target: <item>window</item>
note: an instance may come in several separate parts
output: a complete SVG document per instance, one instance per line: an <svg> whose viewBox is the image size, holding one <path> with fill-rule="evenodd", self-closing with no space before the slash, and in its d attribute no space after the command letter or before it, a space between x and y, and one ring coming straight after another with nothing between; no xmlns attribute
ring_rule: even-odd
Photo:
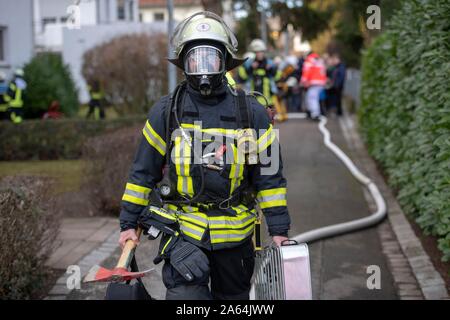
<svg viewBox="0 0 450 320"><path fill-rule="evenodd" d="M154 20L157 21L164 21L164 13L154 13Z"/></svg>
<svg viewBox="0 0 450 320"><path fill-rule="evenodd" d="M55 24L57 22L57 18L55 17L46 17L48 18L43 18L42 21L42 25L44 29L47 24Z"/></svg>
<svg viewBox="0 0 450 320"><path fill-rule="evenodd" d="M118 0L117 3L117 19L120 20L125 20L125 5L124 0Z"/></svg>
<svg viewBox="0 0 450 320"><path fill-rule="evenodd" d="M6 28L0 26L0 61L5 61L6 59L6 38Z"/></svg>

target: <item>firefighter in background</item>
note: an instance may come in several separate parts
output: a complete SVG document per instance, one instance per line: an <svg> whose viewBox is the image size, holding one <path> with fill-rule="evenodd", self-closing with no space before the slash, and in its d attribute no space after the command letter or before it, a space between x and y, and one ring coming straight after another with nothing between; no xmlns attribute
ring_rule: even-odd
<svg viewBox="0 0 450 320"><path fill-rule="evenodd" d="M26 88L27 84L23 78L25 72L21 69L17 69L14 74L14 77L9 84L4 98L8 105L8 109L9 117L12 122L16 124L21 123L23 119L23 93Z"/></svg>
<svg viewBox="0 0 450 320"><path fill-rule="evenodd" d="M301 99L298 79L297 76L298 72L296 68L297 66L297 58L293 56L288 56L284 61L280 63L279 71L281 71L281 75L280 79L276 82L277 84L279 94L278 95L287 106L288 112L299 112L301 105Z"/></svg>
<svg viewBox="0 0 450 320"><path fill-rule="evenodd" d="M255 54L255 59L248 59L238 70L238 78L239 82L249 82L250 91L255 91L260 93L265 97L257 96L257 101L271 109L275 106L276 111L279 117L279 120L284 121L287 117L285 107L280 102L276 95L277 91L275 82L281 77L281 72L279 72L277 67L274 62L266 57L267 48L264 42L260 39L254 39L249 46L249 50Z"/></svg>
<svg viewBox="0 0 450 320"><path fill-rule="evenodd" d="M320 94L324 89L327 81L326 70L325 64L318 54L314 53L310 53L307 57L303 65L302 75L301 80L301 84L306 90L306 104L308 113L312 120L319 120L321 114L320 101Z"/></svg>
<svg viewBox="0 0 450 320"><path fill-rule="evenodd" d="M8 119L8 115L7 111L8 107L8 104L5 99L5 95L7 91L8 85L6 81L6 76L4 72L0 71L0 120L4 120Z"/></svg>
<svg viewBox="0 0 450 320"><path fill-rule="evenodd" d="M89 106L89 110L86 116L87 120L88 119L93 115L95 120L104 119L105 117L104 106L103 102L104 98L104 93L101 85L99 81L98 80L94 80L91 85L88 85L88 88L90 96Z"/></svg>

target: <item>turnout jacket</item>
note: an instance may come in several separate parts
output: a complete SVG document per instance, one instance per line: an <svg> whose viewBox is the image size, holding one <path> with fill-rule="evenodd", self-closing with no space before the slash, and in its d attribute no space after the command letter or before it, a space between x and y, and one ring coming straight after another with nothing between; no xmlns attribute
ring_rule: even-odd
<svg viewBox="0 0 450 320"><path fill-rule="evenodd" d="M232 161L226 161L221 171L204 168L204 191L197 203L207 202L216 199L224 199L240 193L250 185L256 193L258 204L264 214L270 235L287 235L290 225L286 199L286 180L283 176L281 154L277 136L264 107L251 97L247 97L247 102L252 111L253 123L257 136L258 156L271 160L248 165L238 159L235 139L238 126L236 119L237 98L230 88L224 86L207 99L188 86L181 96L179 105L183 104L183 113L179 120L192 142L200 140L202 155L214 153L213 146L226 145L226 153ZM138 216L149 203L149 194L162 178L166 152L171 152L170 163L170 172L172 184L178 194L190 200L198 192L201 186L200 164L195 164L193 160L194 145L190 145L182 135L173 131L170 145L166 138L166 117L169 107L169 97L165 96L152 107L142 132L142 137L133 162L123 196L120 217L121 231L137 227ZM214 250L237 246L252 236L257 215L255 207L241 203L235 203L229 206L207 209L194 206L165 204L170 215L162 213L166 218L178 222L180 233L186 240L210 250ZM264 170L276 164L275 169L269 174L265 174ZM166 150L168 145L172 146L170 151Z"/></svg>

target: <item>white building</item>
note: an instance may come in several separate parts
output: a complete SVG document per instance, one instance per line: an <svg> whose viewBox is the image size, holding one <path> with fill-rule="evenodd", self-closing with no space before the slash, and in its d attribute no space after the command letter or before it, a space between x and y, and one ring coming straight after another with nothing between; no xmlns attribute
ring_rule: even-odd
<svg viewBox="0 0 450 320"><path fill-rule="evenodd" d="M163 21L167 23L168 19L167 0L139 0L139 21L146 23L159 22ZM204 10L200 0L173 0L174 5L173 16L175 21L179 22L195 13ZM234 27L235 21L232 15L232 0L223 0L222 3L223 13L222 17L232 30Z"/></svg>
<svg viewBox="0 0 450 320"><path fill-rule="evenodd" d="M0 71L4 72L9 78L15 69L21 67L31 59L33 55L33 51L34 41L32 20L33 14L33 0L20 0L14 1L0 0Z"/></svg>
<svg viewBox="0 0 450 320"><path fill-rule="evenodd" d="M139 11L138 0L33 0L34 6L34 17L35 51L50 51L61 52L64 62L68 64L73 78L79 91L79 102L86 103L89 98L85 81L81 73L83 61L83 54L88 50L117 36L130 33L155 32L165 32L165 26L161 23L146 24L139 22Z"/></svg>
<svg viewBox="0 0 450 320"><path fill-rule="evenodd" d="M139 0L139 16L140 21L145 23L160 22L168 22L167 0ZM203 11L203 7L200 0L173 0L174 6L173 16L175 21L180 21L189 16L199 11Z"/></svg>

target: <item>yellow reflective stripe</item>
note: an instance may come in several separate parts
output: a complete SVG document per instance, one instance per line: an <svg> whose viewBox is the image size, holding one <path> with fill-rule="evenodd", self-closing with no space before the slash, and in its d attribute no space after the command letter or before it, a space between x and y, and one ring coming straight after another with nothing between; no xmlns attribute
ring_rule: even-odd
<svg viewBox="0 0 450 320"><path fill-rule="evenodd" d="M162 250L161 251L162 255L163 254L168 245L172 240L174 238L170 237L166 244L164 246Z"/></svg>
<svg viewBox="0 0 450 320"><path fill-rule="evenodd" d="M266 73L265 69L264 69L258 68L260 69L257 69L254 71L256 75L261 76L265 76L266 74Z"/></svg>
<svg viewBox="0 0 450 320"><path fill-rule="evenodd" d="M238 68L238 72L239 76L242 80L247 80L248 77L245 67L242 66Z"/></svg>
<svg viewBox="0 0 450 320"><path fill-rule="evenodd" d="M227 81L230 86L233 87L237 84L236 83L230 72L227 72L225 76L226 76Z"/></svg>
<svg viewBox="0 0 450 320"><path fill-rule="evenodd" d="M238 224L231 224L233 223L225 224L210 224L210 228L211 230L216 229L228 229L228 231L232 231L232 229L240 229L245 228L254 223L256 219L255 217L251 217L253 218L248 218L250 219L246 221Z"/></svg>
<svg viewBox="0 0 450 320"><path fill-rule="evenodd" d="M135 204L142 205L147 205L148 203L148 195L151 191L151 189L146 187L141 186L131 183L127 183L125 189L125 191L123 195L122 200L130 202Z"/></svg>
<svg viewBox="0 0 450 320"><path fill-rule="evenodd" d="M272 127L271 123L269 127L264 133L257 141L258 152L261 152L267 149L272 143L276 137L276 135L273 131L273 125Z"/></svg>
<svg viewBox="0 0 450 320"><path fill-rule="evenodd" d="M286 194L287 190L287 188L283 187L279 188L277 188L262 190L258 192L257 196L260 197L260 196L262 197L274 195L281 194Z"/></svg>
<svg viewBox="0 0 450 320"><path fill-rule="evenodd" d="M126 185L126 189L132 190L134 191L141 192L147 194L151 192L151 189L146 187L141 186L131 183L127 183Z"/></svg>
<svg viewBox="0 0 450 320"><path fill-rule="evenodd" d="M200 241L202 237L205 230L192 224L188 222L182 221L184 222L180 222L180 229L182 232L182 233L190 236L195 239Z"/></svg>
<svg viewBox="0 0 450 320"><path fill-rule="evenodd" d="M140 205L144 205L144 206L148 205L148 201L149 202L147 199L143 199L139 198L126 194L124 194L122 198L122 200L136 204Z"/></svg>
<svg viewBox="0 0 450 320"><path fill-rule="evenodd" d="M243 178L244 162L239 158L242 154L238 153L238 148L233 144L231 144L232 149L233 153L233 159L230 170L229 178L231 179L230 186L230 195L238 188Z"/></svg>
<svg viewBox="0 0 450 320"><path fill-rule="evenodd" d="M262 209L279 206L285 206L287 205L286 194L286 188L282 187L284 188L278 188L263 190L257 193L257 199L259 203L260 208Z"/></svg>
<svg viewBox="0 0 450 320"><path fill-rule="evenodd" d="M158 208L152 206L150 209L157 214L161 216L171 220L176 221L176 217L172 215L166 213L160 210L158 210Z"/></svg>
<svg viewBox="0 0 450 320"><path fill-rule="evenodd" d="M181 221L185 221L193 223L206 228L208 225L208 224L200 220L187 216L182 214L182 215L179 216L179 220Z"/></svg>
<svg viewBox="0 0 450 320"><path fill-rule="evenodd" d="M153 146L160 154L164 156L166 151L166 144L164 141L152 127L147 119L144 129L143 128L143 133L145 137L149 144Z"/></svg>
<svg viewBox="0 0 450 320"><path fill-rule="evenodd" d="M253 224L244 229L236 230L231 229L223 230L210 230L210 232L211 236L216 235L227 235L231 234L236 235L242 235L246 234L254 228Z"/></svg>
<svg viewBox="0 0 450 320"><path fill-rule="evenodd" d="M193 185L193 180L190 176L191 148L187 142L183 140L181 136L175 137L175 157L174 162L176 167L177 181L177 191L181 194L186 195L193 196L194 192Z"/></svg>
<svg viewBox="0 0 450 320"><path fill-rule="evenodd" d="M201 129L201 127L197 125L188 123L183 123L182 122L181 127L187 129L199 130L203 133L209 134L212 135L218 135L235 136L237 131L238 130L233 129L215 128L213 128Z"/></svg>
<svg viewBox="0 0 450 320"><path fill-rule="evenodd" d="M263 202L259 203L260 208L263 209L280 206L287 206L287 200L272 200L274 201Z"/></svg>

